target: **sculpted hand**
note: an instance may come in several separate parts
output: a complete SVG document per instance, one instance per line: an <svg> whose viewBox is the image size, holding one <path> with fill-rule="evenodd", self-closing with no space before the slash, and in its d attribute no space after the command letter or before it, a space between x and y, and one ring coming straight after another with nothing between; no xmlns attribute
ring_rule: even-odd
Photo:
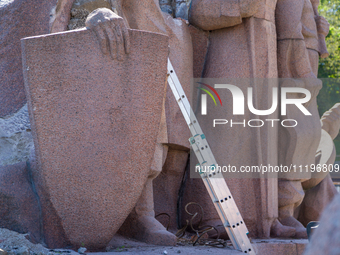
<svg viewBox="0 0 340 255"><path fill-rule="evenodd" d="M339 132L340 126L340 103L337 103L328 111L324 113L321 119L322 127L326 132L328 132L332 139L335 139Z"/></svg>
<svg viewBox="0 0 340 255"><path fill-rule="evenodd" d="M99 8L89 14L87 18L85 23L87 28L91 29L95 33L97 38L99 42L102 53L106 55L110 54L112 59L117 59L122 61L124 54L129 54L130 46L129 33L124 23L123 19L112 11L106 8Z"/></svg>
<svg viewBox="0 0 340 255"><path fill-rule="evenodd" d="M317 30L319 34L324 34L322 35L327 36L329 32L329 28L330 24L328 22L324 17L320 16L316 16L315 19L317 26Z"/></svg>

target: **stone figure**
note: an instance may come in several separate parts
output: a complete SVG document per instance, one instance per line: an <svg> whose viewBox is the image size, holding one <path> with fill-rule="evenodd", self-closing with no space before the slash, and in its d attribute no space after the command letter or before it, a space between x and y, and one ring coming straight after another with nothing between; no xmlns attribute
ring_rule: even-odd
<svg viewBox="0 0 340 255"><path fill-rule="evenodd" d="M302 182L302 186L305 192L305 196L302 203L295 211L294 216L305 226L310 222L319 220L323 211L333 198L338 192L334 186L332 179L329 173L319 173L313 175L312 178L306 181ZM336 149L333 141L339 132L340 126L340 115L339 113L340 105L338 102L329 110L324 113L321 119L322 133L320 144L318 150L322 150L321 158L317 157L316 160L316 164L325 164L329 166L334 164L336 156Z"/></svg>
<svg viewBox="0 0 340 255"><path fill-rule="evenodd" d="M5 227L21 233L30 233L30 239L35 242L42 241L41 225L39 219L39 208L29 180L29 171L26 166L26 162L29 156L33 143L28 115L24 85L21 54L20 38L49 33L49 21L52 8L56 5L57 0L48 1L38 0L15 0L13 1L0 1L0 68L1 72L0 81L0 185L0 198L1 202L0 217L0 227Z"/></svg>
<svg viewBox="0 0 340 255"><path fill-rule="evenodd" d="M281 87L302 87L308 89L311 93L311 100L304 105L312 115L306 117L300 110L293 106L288 106L287 111L287 116L282 116L281 119L293 119L297 120L299 124L293 128L288 128L280 127L279 134L279 164L288 165L308 165L315 164L315 155L320 141L321 133L321 128L316 101L316 97L322 86L321 81L317 79L318 63L319 55L326 56L325 51L325 45L324 38L328 33L329 23L322 17L317 15L317 11L318 3L308 0L295 1L285 0L278 0L275 14L277 30L278 48L278 73L280 78L290 78L281 81ZM296 230L296 238L306 238L307 234L303 225L293 217L294 211L301 203L304 197L304 194L302 182L307 180L311 177L307 175L302 178L291 176L287 178L279 180L278 192L279 194L279 216L280 222L284 225L294 227ZM322 182L327 182L325 193L321 196L325 204L333 198L335 189L329 176ZM292 94L291 97L298 98L299 94ZM322 207L315 211L322 211ZM303 213L308 214L308 210Z"/></svg>
<svg viewBox="0 0 340 255"><path fill-rule="evenodd" d="M83 245L92 250L105 248L133 209L140 197L147 181L154 156L158 133L162 115L167 65L169 39L165 35L136 30L127 30L130 44L129 54L118 58L122 60L112 60L111 56L102 54L95 35L89 29L39 36L22 39L23 63L25 86L28 97L28 105L35 147L35 163L30 166L41 208L42 222L46 244L52 248L69 246L78 248ZM139 210L138 219L143 218L143 224L151 223L143 208L148 208L146 204ZM169 234L163 229L158 230L158 235L164 239L164 235ZM150 236L156 227L153 223L154 229L148 228ZM149 69L154 71L148 75Z"/></svg>
<svg viewBox="0 0 340 255"><path fill-rule="evenodd" d="M322 215L320 221L319 226L313 233L310 241L307 246L304 254L309 255L314 255L323 254L334 255L338 254L340 249L340 245L338 241L340 237L340 225L339 221L340 199L340 194L337 194L329 205L325 210Z"/></svg>
<svg viewBox="0 0 340 255"><path fill-rule="evenodd" d="M314 117L306 119L291 108L289 118L303 119L301 127L291 130L265 127L261 129L237 128L220 128L212 129L210 116L198 116L219 164L233 166L268 164L310 164L314 162L320 135L321 126L333 139L339 129L339 104L335 106L322 117L320 126L316 108L316 96L321 85L317 78L318 55L327 56L324 39L328 31L327 21L317 14L317 1L307 0L216 0L193 0L189 19L190 23L203 30L202 35L189 29L186 23L161 12L158 0L137 1L133 0L59 0L56 6L56 2L41 3L42 8L25 8L37 4L27 0L15 3L16 10L8 14L20 18L21 23L27 22L24 18L39 10L39 20L31 19L29 29L22 29L13 40L30 35L47 33L48 24L52 33L88 26L99 39L98 45L105 56L109 56L115 61L120 61L129 51L130 44L127 28L143 30L169 35L170 44L170 57L185 91L189 96L193 65L192 47L190 32L203 41L198 44L208 48L196 53L202 55L200 64L204 65L202 78L233 78L245 94L247 87L253 87L255 94L255 108L268 110L272 104L267 92L278 86L275 77L290 78L282 86L294 84L310 89L313 97L307 107ZM328 174L321 182L312 182L308 179L280 179L278 187L276 179L226 179L252 237L269 237L270 233L276 236L291 237L305 237L305 229L301 223L317 218L320 211L336 193ZM174 212L181 178L187 161L189 146L188 142L189 132L171 91L167 90L152 163L142 194L134 209L119 231L120 234L127 235L149 243L167 245L175 244L177 238L165 229L155 218L154 206L161 212ZM33 201L30 209L20 208L18 215L26 213L30 216L13 218L13 224L21 224L18 229L23 232L33 229L33 240L44 242L37 196L32 185L32 171L29 164L22 163L11 167L0 168L2 182L13 171L13 181L20 180L23 192L13 192L9 186L1 185L1 199L7 205L7 196L14 196L19 201ZM25 103L21 73L20 55L16 43L16 50L0 63L9 74L4 76L6 85L0 94L0 110L0 117L12 115ZM199 202L205 209L205 222L215 226L221 222L200 179L188 179L186 200ZM227 92L221 92L227 103L215 112L239 122L255 117L248 111L241 119L230 114L232 98ZM1 36L8 41L0 52L4 57L12 39L7 39L8 34ZM58 228L49 228L54 235L63 237ZM51 14L54 19L48 20L52 6L56 7ZM195 73L201 73L195 61ZM269 117L279 118L277 111ZM16 65L10 66L9 59L13 59ZM311 79L300 83L297 78ZM57 217L51 217L50 222L58 221ZM176 1L181 7L185 1ZM255 80L237 80L244 77ZM279 206L277 199L277 187L279 191ZM171 1L162 1L167 5ZM209 36L209 45L205 43ZM8 224L5 219L1 224ZM29 186L26 182L29 175ZM22 11L27 14L18 15ZM307 190L305 197L303 189Z"/></svg>
<svg viewBox="0 0 340 255"><path fill-rule="evenodd" d="M246 94L247 88L253 87L255 95L255 109L269 109L272 103L269 95L273 87L277 87L277 57L275 17L276 0L238 1L232 0L228 1L220 0L215 1L203 0L193 0L189 14L189 22L199 28L210 32L209 37L210 41L203 72L202 78L227 78L232 81ZM211 113L206 115L198 117L219 165L234 166L238 169L242 166L267 165L278 165L278 159L278 127L271 127L252 128L240 126L234 127L227 126L212 128L213 117ZM296 233L294 228L282 226L277 220L277 182L276 178L258 179L235 179L225 178L250 232L250 236L263 237L269 237L271 231L274 236L292 236ZM192 200L201 204L205 210L205 223L216 225L219 221L210 199L206 194L200 179L189 179L187 186L187 201ZM230 93L225 90L220 90L219 94L224 100L223 105L213 109L214 116L223 116L223 118L237 122L261 117L246 112L244 116L232 116L232 98ZM269 117L273 119L279 118L276 111Z"/></svg>
<svg viewBox="0 0 340 255"><path fill-rule="evenodd" d="M22 108L26 102L23 80L20 44L20 39L27 36L31 36L48 33L49 27L49 19L51 8L56 5L57 0L47 2L45 1L36 1L27 0L23 1L2 1L0 5L0 29L1 33L0 38L0 42L2 46L0 50L0 68L3 74L0 79L1 88L0 93L0 117L12 115ZM34 7L39 6L39 8Z"/></svg>
<svg viewBox="0 0 340 255"><path fill-rule="evenodd" d="M340 103L337 103L328 111L325 112L321 118L321 125L324 130L329 133L332 139L335 139L339 133L340 123Z"/></svg>
<svg viewBox="0 0 340 255"><path fill-rule="evenodd" d="M157 0L141 1L126 0L122 1L75 1L59 1L56 14L56 18L52 23L52 32L59 32L71 27L80 27L89 12L93 12L87 17L86 26L95 31L99 39L103 54L111 54L113 59L119 59L122 54L128 53L128 41L124 27L166 34L170 37L170 58L175 68L186 93L190 94L190 79L192 75L192 53L191 38L186 24L180 20L174 20L170 15L162 13ZM156 185L157 195L160 199L169 201L168 206L160 205L164 211L171 210L176 203L178 186L187 160L188 152L188 142L189 132L182 118L183 118L171 91L168 90L165 101L165 106L153 163L150 171L150 175L140 199L135 208L120 230L120 234L125 234L150 243L166 245L176 244L176 237L165 230L163 226L155 219L152 180L159 174L166 159L165 168L169 165L174 166L161 176L160 185ZM70 22L66 15L71 16ZM106 9L96 9L101 7L106 7Z"/></svg>

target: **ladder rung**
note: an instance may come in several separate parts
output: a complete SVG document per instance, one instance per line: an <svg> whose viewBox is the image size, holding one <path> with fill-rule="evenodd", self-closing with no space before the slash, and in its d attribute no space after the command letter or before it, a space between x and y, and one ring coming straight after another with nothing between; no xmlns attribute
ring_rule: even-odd
<svg viewBox="0 0 340 255"><path fill-rule="evenodd" d="M253 255L256 254L252 246L248 237L248 231L235 202L225 181L221 172L216 170L217 166L218 166L205 136L198 122L187 98L169 59L168 62L168 83L177 101L181 111L192 135L189 141L199 163L200 169L199 173L217 211L229 237L235 249L240 250L245 253ZM203 167L210 167L215 167L215 172L208 173L203 171Z"/></svg>

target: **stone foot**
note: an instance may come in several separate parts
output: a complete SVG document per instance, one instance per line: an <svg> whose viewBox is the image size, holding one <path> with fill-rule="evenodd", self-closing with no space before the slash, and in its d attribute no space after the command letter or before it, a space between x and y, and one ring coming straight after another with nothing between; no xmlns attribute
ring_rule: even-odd
<svg viewBox="0 0 340 255"><path fill-rule="evenodd" d="M148 243L156 245L171 246L173 246L177 244L177 237L173 234L167 231L164 226L153 217L149 216L141 216L136 219L135 224L136 231L134 237L138 240Z"/></svg>
<svg viewBox="0 0 340 255"><path fill-rule="evenodd" d="M280 221L282 224L282 225L291 227L295 228L296 232L294 238L303 239L307 239L307 232L305 227L296 219L292 216L289 216L289 217L282 219L280 219Z"/></svg>
<svg viewBox="0 0 340 255"><path fill-rule="evenodd" d="M271 229L271 236L274 237L282 237L286 238L291 237L295 237L296 233L296 229L293 227L283 225L276 219L273 223Z"/></svg>

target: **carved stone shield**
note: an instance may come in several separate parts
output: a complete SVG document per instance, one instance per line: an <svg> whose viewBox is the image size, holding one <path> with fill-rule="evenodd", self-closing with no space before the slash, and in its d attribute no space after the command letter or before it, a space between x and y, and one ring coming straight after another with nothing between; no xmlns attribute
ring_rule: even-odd
<svg viewBox="0 0 340 255"><path fill-rule="evenodd" d="M109 55L102 55L96 37L88 29L73 31L22 39L24 79L35 146L37 168L34 177L42 205L43 223L46 242L50 246L60 246L69 243L75 246L85 245L85 247L98 248L105 247L122 224L136 203L141 193L148 175L155 149L156 140L160 122L167 70L166 66L168 54L168 38L163 35L130 29L131 50L129 54L124 56L122 61L112 60Z"/></svg>

